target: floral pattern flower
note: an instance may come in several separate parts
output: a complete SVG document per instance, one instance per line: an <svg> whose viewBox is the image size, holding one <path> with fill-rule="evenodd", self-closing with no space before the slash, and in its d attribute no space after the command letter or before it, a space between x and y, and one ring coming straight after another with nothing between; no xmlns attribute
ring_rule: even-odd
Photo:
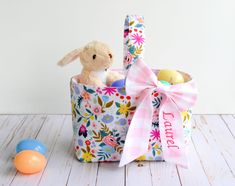
<svg viewBox="0 0 235 186"><path fill-rule="evenodd" d="M81 148L81 150L83 153L80 160L86 162L92 162L92 159L96 156L92 153L96 152L92 150L91 149L87 144L86 148Z"/></svg>
<svg viewBox="0 0 235 186"><path fill-rule="evenodd" d="M114 87L106 87L102 89L104 91L105 95L109 95L109 96L115 93L116 92L116 88Z"/></svg>
<svg viewBox="0 0 235 186"><path fill-rule="evenodd" d="M144 43L144 37L143 39L142 35L140 35L137 33L132 35L132 40L134 40L134 44L138 43L136 44L140 45Z"/></svg>
<svg viewBox="0 0 235 186"><path fill-rule="evenodd" d="M159 117L159 112L156 108L153 113L153 119L152 120L153 122L158 121Z"/></svg>
<svg viewBox="0 0 235 186"><path fill-rule="evenodd" d="M95 115L97 115L101 114L101 110L102 111L100 106L95 106L94 108L93 106L93 111Z"/></svg>
<svg viewBox="0 0 235 186"><path fill-rule="evenodd" d="M86 139L85 144L89 146L91 143L88 139L87 141Z"/></svg>
<svg viewBox="0 0 235 186"><path fill-rule="evenodd" d="M108 102L109 98L108 96L102 96L102 100L105 102Z"/></svg>
<svg viewBox="0 0 235 186"><path fill-rule="evenodd" d="M132 62L133 56L128 52L124 59L124 63L128 65Z"/></svg>
<svg viewBox="0 0 235 186"><path fill-rule="evenodd" d="M107 145L109 146L116 147L118 144L115 138L111 136L107 136L103 138L103 142Z"/></svg>
<svg viewBox="0 0 235 186"><path fill-rule="evenodd" d="M83 125L82 124L79 130L79 136L83 135L85 139L87 136L87 130L85 126Z"/></svg>
<svg viewBox="0 0 235 186"><path fill-rule="evenodd" d="M102 151L107 154L111 155L111 154L115 153L115 149L111 146L106 146L106 145L102 147Z"/></svg>
<svg viewBox="0 0 235 186"><path fill-rule="evenodd" d="M90 94L89 93L84 91L82 94L82 96L85 100L89 100L90 98Z"/></svg>
<svg viewBox="0 0 235 186"><path fill-rule="evenodd" d="M83 152L82 158L83 158L85 162L91 162L92 158L92 156L90 152L85 152L84 154Z"/></svg>
<svg viewBox="0 0 235 186"><path fill-rule="evenodd" d="M127 123L127 119L123 118L121 118L115 123L122 126L125 126Z"/></svg>
<svg viewBox="0 0 235 186"><path fill-rule="evenodd" d="M83 140L82 139L78 139L78 144L79 146L83 146Z"/></svg>
<svg viewBox="0 0 235 186"><path fill-rule="evenodd" d="M112 115L108 114L107 114L103 116L102 121L103 122L107 124L112 122L114 119L114 117Z"/></svg>
<svg viewBox="0 0 235 186"><path fill-rule="evenodd" d="M155 139L158 140L160 139L160 131L157 129L153 129L151 132L151 136L154 141Z"/></svg>
<svg viewBox="0 0 235 186"><path fill-rule="evenodd" d="M124 38L126 38L127 37L129 33L129 29L125 29L127 30L124 30Z"/></svg>
<svg viewBox="0 0 235 186"><path fill-rule="evenodd" d="M127 114L129 110L128 111L129 107L128 108L127 104L120 104L120 106L118 110L119 113L122 114L126 115Z"/></svg>
<svg viewBox="0 0 235 186"><path fill-rule="evenodd" d="M96 90L97 93L102 94L102 90L99 86Z"/></svg>
<svg viewBox="0 0 235 186"><path fill-rule="evenodd" d="M121 103L121 104L117 102L115 102L115 103L118 108L117 112L115 113L118 115L122 114L126 116L127 118L130 112L135 110L136 107L134 106L131 107L131 105L130 100L127 104Z"/></svg>
<svg viewBox="0 0 235 186"><path fill-rule="evenodd" d="M94 122L93 124L92 122L92 126L95 130L97 128L97 124Z"/></svg>
<svg viewBox="0 0 235 186"><path fill-rule="evenodd" d="M119 158L115 153L113 156L112 154L111 160L114 161L118 161L118 157Z"/></svg>

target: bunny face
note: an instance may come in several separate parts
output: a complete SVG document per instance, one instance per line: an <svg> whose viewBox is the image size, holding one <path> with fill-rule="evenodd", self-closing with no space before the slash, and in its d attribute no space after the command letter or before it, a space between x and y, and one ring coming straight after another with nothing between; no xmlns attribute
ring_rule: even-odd
<svg viewBox="0 0 235 186"><path fill-rule="evenodd" d="M80 53L80 60L85 69L92 71L99 71L107 69L112 65L113 61L113 54L110 48L105 44L100 42L94 41L87 44Z"/></svg>
<svg viewBox="0 0 235 186"><path fill-rule="evenodd" d="M80 61L85 69L89 71L100 71L108 69L112 64L113 62L113 54L110 48L105 44L101 42L95 41L91 41L93 42L88 43L85 47L77 49L74 50L69 53L62 59L58 62L59 67L60 66L64 66L72 62L78 58L80 58Z"/></svg>

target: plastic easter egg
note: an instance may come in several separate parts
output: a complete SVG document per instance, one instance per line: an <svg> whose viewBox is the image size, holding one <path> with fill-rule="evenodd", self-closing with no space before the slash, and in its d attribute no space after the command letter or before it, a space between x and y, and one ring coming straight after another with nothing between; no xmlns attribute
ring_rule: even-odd
<svg viewBox="0 0 235 186"><path fill-rule="evenodd" d="M160 70L158 74L158 80L162 80L167 82L173 85L181 83L184 83L184 78L182 74L175 70L162 69L164 70Z"/></svg>
<svg viewBox="0 0 235 186"><path fill-rule="evenodd" d="M164 85L168 85L167 86L171 85L169 82L162 80L159 81Z"/></svg>
<svg viewBox="0 0 235 186"><path fill-rule="evenodd" d="M40 141L33 139L26 139L21 141L17 144L16 148L16 152L18 153L24 150L33 150L38 152L42 154L43 155L47 154L46 153L46 148Z"/></svg>
<svg viewBox="0 0 235 186"><path fill-rule="evenodd" d="M14 160L14 164L17 170L22 173L25 174L31 174L39 172L44 169L44 168L46 164L46 159L43 155L36 151L28 150L24 150L17 154L16 155Z"/></svg>
<svg viewBox="0 0 235 186"><path fill-rule="evenodd" d="M124 87L125 85L125 79L119 79L121 80L117 80L112 83L111 87Z"/></svg>

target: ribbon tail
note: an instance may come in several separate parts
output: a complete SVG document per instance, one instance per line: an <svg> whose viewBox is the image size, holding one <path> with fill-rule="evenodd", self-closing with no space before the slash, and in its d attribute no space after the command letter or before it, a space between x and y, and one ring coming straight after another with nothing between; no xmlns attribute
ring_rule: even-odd
<svg viewBox="0 0 235 186"><path fill-rule="evenodd" d="M119 167L123 166L129 163L143 155L147 153L148 152L149 138L151 127L153 112L151 93L151 89L147 89L143 91L142 91L141 95L140 95L138 104L135 112L130 125L128 131L125 142L122 156L120 162Z"/></svg>
<svg viewBox="0 0 235 186"><path fill-rule="evenodd" d="M164 104L160 107L159 116L159 125L161 140L162 148L164 159L165 161L173 163L185 168L188 168L188 163L186 153L186 148L185 150L186 145L184 141L183 129L183 125L182 121L181 114L174 102L169 98L165 97Z"/></svg>

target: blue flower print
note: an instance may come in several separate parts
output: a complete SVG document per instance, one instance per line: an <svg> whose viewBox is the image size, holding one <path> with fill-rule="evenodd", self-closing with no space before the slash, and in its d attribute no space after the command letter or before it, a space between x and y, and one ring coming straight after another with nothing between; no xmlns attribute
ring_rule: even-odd
<svg viewBox="0 0 235 186"><path fill-rule="evenodd" d="M115 123L122 126L125 126L127 123L127 119L123 118L120 119Z"/></svg>
<svg viewBox="0 0 235 186"><path fill-rule="evenodd" d="M112 122L114 119L115 118L111 115L109 114L105 114L107 115L104 115L102 119L101 118L102 122L103 122L107 124Z"/></svg>
<svg viewBox="0 0 235 186"><path fill-rule="evenodd" d="M113 147L105 145L105 146L102 147L102 151L106 153L107 154L111 154L115 153L115 149Z"/></svg>

